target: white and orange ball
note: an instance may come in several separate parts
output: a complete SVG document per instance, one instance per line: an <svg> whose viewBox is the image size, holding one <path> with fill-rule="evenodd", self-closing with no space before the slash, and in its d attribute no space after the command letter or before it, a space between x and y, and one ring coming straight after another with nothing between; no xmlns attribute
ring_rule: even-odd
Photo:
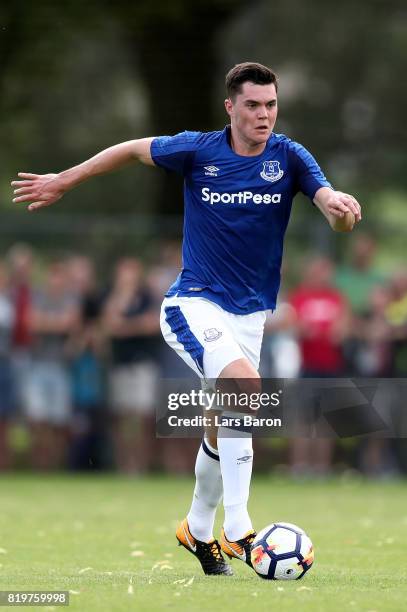
<svg viewBox="0 0 407 612"><path fill-rule="evenodd" d="M279 522L267 526L258 533L251 547L251 559L254 571L262 578L273 580L295 580L303 577L306 572L311 568L314 560L314 552L311 540L301 528L291 523Z"/></svg>

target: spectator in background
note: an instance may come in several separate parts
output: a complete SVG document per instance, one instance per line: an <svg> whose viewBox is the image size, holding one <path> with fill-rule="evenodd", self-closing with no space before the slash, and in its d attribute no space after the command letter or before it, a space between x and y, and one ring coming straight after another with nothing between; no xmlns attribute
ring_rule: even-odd
<svg viewBox="0 0 407 612"><path fill-rule="evenodd" d="M7 271L3 262L0 262L0 470L8 469L11 464L11 452L9 442L9 423L14 414L16 406L15 395L15 382L11 359L12 336L14 323L14 310L9 291Z"/></svg>
<svg viewBox="0 0 407 612"><path fill-rule="evenodd" d="M148 285L154 296L155 300L161 304L168 287L179 273L182 267L181 252L181 247L179 243L175 241L165 242L165 243L158 248L158 256L155 264L151 266L146 280Z"/></svg>
<svg viewBox="0 0 407 612"><path fill-rule="evenodd" d="M390 296L388 304L386 308L386 318L391 327L392 346L391 349L391 376L398 377L407 377L407 272L403 269L394 274L391 279L389 288Z"/></svg>
<svg viewBox="0 0 407 612"><path fill-rule="evenodd" d="M360 348L360 340L356 331L363 322L364 317L369 316L370 306L370 297L374 288L385 285L386 277L378 271L375 263L376 243L372 236L358 232L353 239L350 254L350 262L338 267L335 276L335 285L346 297L351 307L352 317L351 332L344 346L344 354L349 373L353 375L363 375L358 369L359 365L357 359Z"/></svg>
<svg viewBox="0 0 407 612"><path fill-rule="evenodd" d="M111 351L110 401L113 419L113 439L118 469L123 472L144 472L152 466L155 458L155 407L158 372L156 361L157 337L159 326L158 314L151 291L147 288L143 276L143 266L137 258L126 257L119 260L116 266L112 287L108 293L102 311L102 323L106 333L110 337Z"/></svg>
<svg viewBox="0 0 407 612"><path fill-rule="evenodd" d="M389 288L380 285L374 287L370 293L367 310L353 331L354 336L359 341L355 346L355 352L354 361L357 373L363 377L389 377L391 370L391 341L392 329L387 317L386 313L391 297ZM396 462L390 439L372 437L360 440L358 444L358 467L366 476L381 477L392 475L397 471ZM389 405L388 410L389 419L391 420ZM387 408L383 404L382 411Z"/></svg>
<svg viewBox="0 0 407 612"><path fill-rule="evenodd" d="M327 257L317 256L310 260L306 266L302 284L291 294L289 301L296 312L295 325L299 337L302 359L302 375L310 377L338 376L343 374L344 363L342 353L342 343L349 332L350 312L347 300L340 291L333 286L333 264Z"/></svg>
<svg viewBox="0 0 407 612"><path fill-rule="evenodd" d="M66 456L69 423L71 416L71 404L72 400L69 373L65 349L67 338L77 326L79 313L77 301L73 296L69 286L66 266L64 262L58 261L51 264L47 270L44 286L35 292L30 315L30 330L33 335L33 360L27 380L27 416L31 430L32 458L33 467L41 469L54 469L62 466Z"/></svg>
<svg viewBox="0 0 407 612"><path fill-rule="evenodd" d="M80 254L76 254L69 257L66 263L70 289L78 300L81 312L85 319L95 319L99 316L102 299L98 286L94 263L90 257Z"/></svg>
<svg viewBox="0 0 407 612"><path fill-rule="evenodd" d="M354 363L356 366L356 371L360 376L373 377L386 377L390 375L391 365L391 340L392 330L386 314L391 299L391 295L389 289L383 285L378 285L372 289L368 299L367 308L364 315L352 329L353 336L359 341L356 347L356 351L354 357Z"/></svg>
<svg viewBox="0 0 407 612"><path fill-rule="evenodd" d="M87 470L94 469L100 469L109 465L108 456L108 438L106 430L107 424L105 399L107 391L105 383L106 373L105 363L106 353L105 339L100 324L97 312L87 308L86 302L81 305L79 322L72 334L68 343L67 350L70 359L72 387L72 395L73 413L71 423L71 443L69 457L70 468Z"/></svg>
<svg viewBox="0 0 407 612"><path fill-rule="evenodd" d="M33 257L31 249L28 245L22 244L15 244L9 251L8 256L8 260L10 271L10 282L15 312L15 317L13 331L13 344L14 348L24 350L30 346L31 339L31 335L28 323L30 309L32 296L32 277Z"/></svg>
<svg viewBox="0 0 407 612"><path fill-rule="evenodd" d="M302 284L292 294L289 300L296 313L296 326L301 353L302 366L301 371L303 377L310 378L336 377L342 375L344 370L344 362L342 352L342 345L349 332L350 316L349 306L346 299L339 290L333 286L333 264L327 257L316 256L307 263ZM332 439L327 438L311 439L299 438L292 441L290 462L293 473L300 475L309 472L319 475L326 475L330 472L334 445Z"/></svg>
<svg viewBox="0 0 407 612"><path fill-rule="evenodd" d="M66 261L70 288L78 301L79 312L78 323L69 340L67 349L70 360L73 414L71 424L71 442L69 456L69 466L74 469L89 470L109 467L109 440L107 432L106 396L107 390L105 382L106 376L106 339L100 324L101 297L97 284L94 263L89 257L79 254L74 254Z"/></svg>
<svg viewBox="0 0 407 612"><path fill-rule="evenodd" d="M391 327L391 334L392 338L391 349L391 376L403 378L407 377L407 273L404 268L393 275L390 284L390 298L389 303L386 309L386 317ZM394 446L400 467L405 475L407 473L407 442L406 438L400 438L394 441ZM405 431L407 430L407 415L405 410L399 414L400 423Z"/></svg>
<svg viewBox="0 0 407 612"><path fill-rule="evenodd" d="M295 378L299 376L301 365L301 355L296 334L296 312L294 307L288 301L279 301L276 310L272 313L268 311L265 325L262 352L261 372L263 377L286 378Z"/></svg>
<svg viewBox="0 0 407 612"><path fill-rule="evenodd" d="M376 252L376 244L374 239L370 235L358 232L353 239L350 254L350 262L337 268L334 279L334 283L338 290L345 296L349 303L353 313L358 317L362 317L369 309L369 301L372 290L377 286L385 284L386 280L385 276L378 271L374 260Z"/></svg>
<svg viewBox="0 0 407 612"><path fill-rule="evenodd" d="M30 247L22 243L18 243L11 247L7 255L7 260L9 271L10 294L13 306L14 316L11 345L14 374L16 381L16 399L19 411L24 414L26 410L26 383L30 368L32 336L29 324L29 316L32 300L32 293L33 254Z"/></svg>

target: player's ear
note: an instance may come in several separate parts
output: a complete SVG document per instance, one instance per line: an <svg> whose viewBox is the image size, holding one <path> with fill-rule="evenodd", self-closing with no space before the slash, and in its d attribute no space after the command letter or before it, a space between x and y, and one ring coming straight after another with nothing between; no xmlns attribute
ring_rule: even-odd
<svg viewBox="0 0 407 612"><path fill-rule="evenodd" d="M231 99L229 98L227 99L225 99L224 103L227 114L230 116L233 114L233 103Z"/></svg>

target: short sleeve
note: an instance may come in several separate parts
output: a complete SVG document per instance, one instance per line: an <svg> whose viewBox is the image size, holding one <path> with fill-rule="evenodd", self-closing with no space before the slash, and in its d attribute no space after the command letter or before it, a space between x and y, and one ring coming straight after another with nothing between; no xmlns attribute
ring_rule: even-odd
<svg viewBox="0 0 407 612"><path fill-rule="evenodd" d="M307 149L298 143L294 142L290 142L290 149L294 163L296 184L298 189L312 200L319 188L324 187L332 188L332 184L327 180L315 159Z"/></svg>
<svg viewBox="0 0 407 612"><path fill-rule="evenodd" d="M163 136L154 138L151 144L151 156L155 164L167 170L176 172L182 175L185 175L196 150L197 151L199 139L202 133L198 132L185 131L172 136Z"/></svg>

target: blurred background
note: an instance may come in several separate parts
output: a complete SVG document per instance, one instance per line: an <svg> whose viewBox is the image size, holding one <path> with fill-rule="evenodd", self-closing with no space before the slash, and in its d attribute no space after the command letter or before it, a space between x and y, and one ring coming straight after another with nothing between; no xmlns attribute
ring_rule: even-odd
<svg viewBox="0 0 407 612"><path fill-rule="evenodd" d="M286 239L282 289L278 309L267 322L261 375L271 377L328 376L407 377L407 272L405 243L407 234L406 109L405 61L407 48L407 7L394 0L341 1L259 0L178 0L157 2L116 0L50 2L16 0L0 5L0 470L106 470L135 474L157 471L191 474L199 441L155 439L155 415L160 377L188 376L183 364L162 342L157 318L162 297L179 272L182 234L182 182L161 170L138 165L79 186L54 207L33 215L13 203L10 182L18 171L41 173L61 171L116 143L135 138L181 131L222 129L227 122L223 107L225 72L238 61L258 61L272 67L279 76L279 117L276 129L310 148L335 188L354 194L363 205L364 219L351 235L334 234L309 201L297 195ZM370 477L386 478L407 473L407 450L404 440L321 440L311 445L307 440L257 440L257 470L280 471L302 478L355 469Z"/></svg>

